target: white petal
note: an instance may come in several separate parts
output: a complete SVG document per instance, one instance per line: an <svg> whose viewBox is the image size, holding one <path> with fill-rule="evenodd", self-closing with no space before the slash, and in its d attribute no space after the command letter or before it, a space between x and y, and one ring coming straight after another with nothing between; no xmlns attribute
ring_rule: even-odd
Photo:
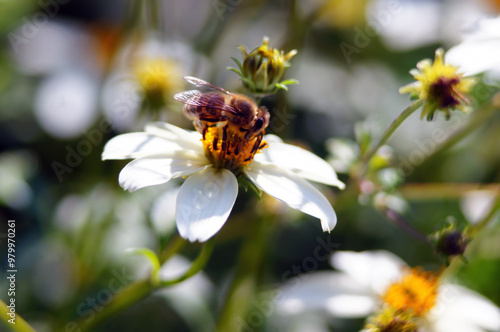
<svg viewBox="0 0 500 332"><path fill-rule="evenodd" d="M176 208L177 227L180 235L192 242L197 241L204 242L216 234L222 227L226 221L231 211L237 196L238 188L237 180L233 173L225 169L220 169L208 168L203 171L196 173L189 177L181 187L177 197Z"/></svg>
<svg viewBox="0 0 500 332"><path fill-rule="evenodd" d="M170 141L179 142L179 144L184 144L186 148L199 149L197 150L203 151L203 147L200 141L202 137L198 132L185 130L183 129L165 122L154 122L146 125L145 130L146 133L157 136L162 137Z"/></svg>
<svg viewBox="0 0 500 332"><path fill-rule="evenodd" d="M308 151L299 147L283 143L275 142L269 143L269 146L256 155L253 161L268 165L272 164L285 169L289 170L302 177L313 181L328 184L342 189L346 186L338 179L337 175L331 165L323 159Z"/></svg>
<svg viewBox="0 0 500 332"><path fill-rule="evenodd" d="M444 284L439 287L437 303L428 317L435 327L436 331L446 331L450 328L447 325L454 323L458 327L457 331L466 331L464 327L469 326L468 331L483 331L483 329L490 331L500 331L500 309L492 302L483 296L475 292L460 286L451 284Z"/></svg>
<svg viewBox="0 0 500 332"><path fill-rule="evenodd" d="M337 251L332 257L331 262L334 267L345 272L354 280L368 289L377 294L382 294L390 283L397 281L401 278L403 268L407 266L401 259L388 251L379 250L377 251L366 251L362 252L344 251Z"/></svg>
<svg viewBox="0 0 500 332"><path fill-rule="evenodd" d="M296 314L306 311L314 311L319 309L323 309L338 317L362 317L366 316L372 312L375 305L376 299L353 280L345 274L334 272L313 272L306 275L303 275L289 279L279 290L275 300L278 310L284 313L291 314Z"/></svg>
<svg viewBox="0 0 500 332"><path fill-rule="evenodd" d="M120 173L119 178L120 185L126 190L135 191L144 187L165 183L173 178L186 176L201 170L207 166L207 161L201 158L192 158L179 156L175 158L167 158L161 157L149 157L137 159L126 165Z"/></svg>
<svg viewBox="0 0 500 332"><path fill-rule="evenodd" d="M119 135L110 140L105 146L102 156L103 159L125 159L156 155L170 155L179 151L185 152L190 151L194 154L204 155L203 145L200 141L201 137L199 133L185 130L170 124L162 122L156 122L147 124L144 132L131 133Z"/></svg>
<svg viewBox="0 0 500 332"><path fill-rule="evenodd" d="M486 190L474 190L466 193L461 200L460 203L462 211L465 216L470 223L475 224L482 220L491 210L496 198L496 194L494 192Z"/></svg>
<svg viewBox="0 0 500 332"><path fill-rule="evenodd" d="M102 160L117 159L123 159L138 158L157 155L171 156L179 152L203 155L202 143L198 142L199 148L194 148L190 142L187 143L179 140L171 140L141 132L136 133L129 133L116 136L106 143L102 156Z"/></svg>
<svg viewBox="0 0 500 332"><path fill-rule="evenodd" d="M334 211L331 205L325 196L304 179L296 175L275 166L256 163L252 163L251 168L245 170L246 175L250 178L253 183L268 194L282 201L293 208L320 219L323 231L330 231L335 227L337 219Z"/></svg>
<svg viewBox="0 0 500 332"><path fill-rule="evenodd" d="M445 58L447 63L459 67L459 71L463 73L467 76L474 75L485 71L499 69L500 67L500 58L497 56L500 52L500 37L495 40L486 40L465 42L456 46L451 48L446 54Z"/></svg>
<svg viewBox="0 0 500 332"><path fill-rule="evenodd" d="M268 134L264 136L264 140L268 142L268 143L272 143L276 142L279 143L283 143L283 141L279 136L272 134Z"/></svg>

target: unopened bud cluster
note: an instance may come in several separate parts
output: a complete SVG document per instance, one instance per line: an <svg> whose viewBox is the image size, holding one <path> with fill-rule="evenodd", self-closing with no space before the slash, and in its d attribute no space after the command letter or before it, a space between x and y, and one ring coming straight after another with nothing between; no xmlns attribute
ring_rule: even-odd
<svg viewBox="0 0 500 332"><path fill-rule="evenodd" d="M237 73L240 77L245 88L251 93L255 95L266 95L275 93L280 89L287 90L287 85L299 83L295 80L287 80L281 81L285 70L290 66L289 60L298 52L293 50L285 54L283 50L274 49L269 47L269 39L264 37L262 44L249 53L242 45L239 48L243 56L243 64L235 58L232 59L237 63L239 69L228 67L228 69Z"/></svg>

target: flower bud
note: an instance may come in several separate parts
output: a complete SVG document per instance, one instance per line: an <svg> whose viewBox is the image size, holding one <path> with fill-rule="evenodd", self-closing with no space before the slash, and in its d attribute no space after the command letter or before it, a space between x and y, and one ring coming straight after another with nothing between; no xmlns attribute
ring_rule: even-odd
<svg viewBox="0 0 500 332"><path fill-rule="evenodd" d="M419 99L424 101L421 118L425 117L428 121L432 120L436 111L442 111L447 119L449 119L451 110L457 109L466 112L469 107L468 94L476 82L473 78L466 78L460 73L458 73L458 68L444 63L444 53L443 49L438 49L435 53L435 59L433 63L430 59L425 59L417 63L417 68L409 71L417 81L400 88L399 93L409 93L412 99Z"/></svg>
<svg viewBox="0 0 500 332"><path fill-rule="evenodd" d="M433 237L435 248L438 253L446 255L448 257L452 257L460 255L463 255L466 249L469 239L463 232L456 229L452 226L448 228L437 232L436 232Z"/></svg>
<svg viewBox="0 0 500 332"><path fill-rule="evenodd" d="M286 85L293 84L297 84L297 80L291 80L279 81L282 79L285 69L290 66L289 61L297 52L295 49L286 54L281 50L270 48L268 44L269 40L265 36L262 43L263 44L248 53L244 46L238 46L243 56L243 65L235 58L232 59L238 64L239 69L228 67L228 69L234 71L240 76L244 86L250 93L257 95L266 95L275 93L279 89L288 90Z"/></svg>

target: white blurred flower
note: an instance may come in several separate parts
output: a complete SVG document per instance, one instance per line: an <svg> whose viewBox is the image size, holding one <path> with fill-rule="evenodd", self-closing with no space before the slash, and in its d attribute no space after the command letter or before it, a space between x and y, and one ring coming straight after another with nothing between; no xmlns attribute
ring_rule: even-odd
<svg viewBox="0 0 500 332"><path fill-rule="evenodd" d="M18 37L15 42L11 40L11 51L13 59L18 65L20 71L28 75L40 75L42 79L34 95L34 115L41 127L49 134L56 138L67 139L78 137L94 122L98 115L97 106L101 73L103 68L99 58L99 46L97 40L85 27L78 24L55 20L50 20L42 24L36 25L26 20L25 24L20 27L18 31L12 33Z"/></svg>
<svg viewBox="0 0 500 332"><path fill-rule="evenodd" d="M206 241L217 233L225 223L233 207L238 191L237 175L244 175L259 188L293 208L321 219L321 224L324 231L329 231L336 225L336 214L327 199L305 179L336 186L343 188L344 184L338 180L336 173L328 163L310 152L284 143L277 136L267 135L263 138L269 142L267 149L259 144L256 150L254 141L243 142L236 153L220 154L219 148L211 148L221 144L212 133L218 127L211 127L204 136L197 132L187 131L166 123L157 122L146 125L145 132L122 134L109 141L104 148L102 159L126 159L135 158L120 172L119 183L124 189L133 191L146 187L165 183L173 178L188 177L179 190L176 202L176 221L179 234L190 241ZM213 162L216 162L226 168L215 168Z"/></svg>
<svg viewBox="0 0 500 332"><path fill-rule="evenodd" d="M493 71L500 72L500 17L494 18L486 18L477 22L465 33L463 42L451 48L446 54L446 61L454 66L458 66L465 75L473 75L488 71Z"/></svg>
<svg viewBox="0 0 500 332"><path fill-rule="evenodd" d="M150 214L150 218L153 226L159 234L169 234L174 231L175 227L175 221L176 209L175 204L178 193L180 188L177 186L173 187L167 188L164 193L159 196L155 201L152 206Z"/></svg>
<svg viewBox="0 0 500 332"><path fill-rule="evenodd" d="M94 77L82 71L69 69L70 70L61 70L49 76L42 81L35 96L34 114L42 128L51 135L57 138L67 139L80 136L84 130L91 126L97 117L98 84L98 80Z"/></svg>
<svg viewBox="0 0 500 332"><path fill-rule="evenodd" d="M382 39L390 48L401 50L409 49L431 44L439 41L439 27L441 20L441 14L442 4L438 1L429 0L425 1L403 1L381 0L374 0L367 10L367 15L369 22L373 22L373 29L380 28L379 32Z"/></svg>
<svg viewBox="0 0 500 332"><path fill-rule="evenodd" d="M190 327L192 331L214 331L215 325L209 304L214 292L214 286L207 276L202 272L200 272L179 284L169 287L163 288L155 293L164 298L185 320ZM191 266L191 262L181 256L173 256L161 267L159 272L161 281L172 280L185 274Z"/></svg>
<svg viewBox="0 0 500 332"><path fill-rule="evenodd" d="M26 20L25 24L21 26L18 30L13 32L15 35L19 36L18 43L11 42L11 51L13 59L18 65L21 71L31 75L46 75L64 69L77 67L93 71L98 64L98 56L97 43L90 34L85 31L84 27L77 24L66 21L50 20L44 24L34 25Z"/></svg>
<svg viewBox="0 0 500 332"><path fill-rule="evenodd" d="M186 73L194 74L195 65L202 61L189 46L181 42L165 42L154 36L150 36L143 42L137 42L131 41L124 46L117 55L111 72L104 83L101 101L104 113L116 130L123 132L140 128L152 119L140 113L146 99L163 106L174 100L172 95L181 91L184 85L182 75Z"/></svg>
<svg viewBox="0 0 500 332"><path fill-rule="evenodd" d="M346 138L336 139L331 138L326 141L326 147L330 155L328 161L334 168L337 172L344 173L349 173L353 165L359 160L360 156L359 146L352 140Z"/></svg>
<svg viewBox="0 0 500 332"><path fill-rule="evenodd" d="M354 252L336 252L332 257L331 263L340 272L319 272L307 274L307 278L293 278L284 285L277 300L279 311L284 314L295 314L310 310L323 310L336 317L350 318L367 316L377 311L383 305L388 306L397 311L402 310L410 312L418 319L418 331L427 332L443 332L500 331L500 309L482 295L455 284L440 282L437 277L417 268L411 269L398 257L388 251L376 251Z"/></svg>
<svg viewBox="0 0 500 332"><path fill-rule="evenodd" d="M495 201L496 196L493 192L486 190L476 190L467 193L461 198L460 204L462 211L466 218L470 223L474 224L482 220L491 210Z"/></svg>
<svg viewBox="0 0 500 332"><path fill-rule="evenodd" d="M124 264L131 264L124 254L126 249L132 247L142 247L151 248L156 245L156 238L152 230L148 227L147 220L151 203L158 195L158 188L150 188L145 190L142 196L132 196L113 190L105 185L100 184L95 186L88 192L84 194L69 194L62 198L55 208L53 220L53 224L56 229L72 239L71 244L78 244L80 239L88 234L98 234L90 247L99 252L100 262L119 261Z"/></svg>
<svg viewBox="0 0 500 332"><path fill-rule="evenodd" d="M482 17L489 16L494 8L494 4L489 4L485 1L467 0L425 0L421 1L403 0L398 1L390 0L373 0L367 11L367 20L372 29L378 34L388 47L397 50L407 50L439 43L452 43L458 40L460 32L457 28L471 23ZM366 39L372 38L369 34L365 34ZM365 32L370 33L370 28L365 28Z"/></svg>
<svg viewBox="0 0 500 332"><path fill-rule="evenodd" d="M36 162L31 154L24 151L12 151L0 154L0 177L2 180L0 187L0 202L5 204L13 208L20 209L26 207L31 201L33 197L33 192L26 180L30 177L34 170L34 166Z"/></svg>

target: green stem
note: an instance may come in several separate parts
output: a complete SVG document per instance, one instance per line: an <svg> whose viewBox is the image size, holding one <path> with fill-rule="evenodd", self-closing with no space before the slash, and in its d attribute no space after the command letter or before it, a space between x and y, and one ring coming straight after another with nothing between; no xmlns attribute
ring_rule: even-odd
<svg viewBox="0 0 500 332"><path fill-rule="evenodd" d="M176 233L171 239L169 242L168 246L160 253L159 258L160 264L162 264L167 261L171 257L178 252L185 246L187 242L186 240L182 238Z"/></svg>
<svg viewBox="0 0 500 332"><path fill-rule="evenodd" d="M1 321L13 331L18 332L35 332L35 331L16 311L15 316L14 324L10 323L9 324L9 319L13 318L9 316L10 310L7 306L7 304L1 300L0 301L0 315L1 317L0 321Z"/></svg>
<svg viewBox="0 0 500 332"><path fill-rule="evenodd" d="M193 263L189 270L183 275L177 278L170 280L161 281L159 285L160 287L164 287L174 285L180 283L185 280L186 280L195 275L203 269L207 263L210 257L214 247L213 240L210 240L203 246L198 256Z"/></svg>
<svg viewBox="0 0 500 332"><path fill-rule="evenodd" d="M89 317L77 319L78 331L93 331L98 325L112 316L128 308L137 303L149 295L154 291L163 287L172 286L190 278L202 270L205 266L211 254L213 247L213 241L209 241L203 245L199 255L193 263L191 267L186 273L179 277L171 280L161 281L157 283L150 279L142 280L132 283L116 293L110 302L99 311L97 311L91 320ZM178 244L186 242L180 238L175 241L176 245L172 246L170 250L165 253L163 260L159 260L163 263L175 253L174 250L182 248L183 245Z"/></svg>
<svg viewBox="0 0 500 332"><path fill-rule="evenodd" d="M251 302L257 291L257 279L265 254L267 233L268 229L265 218L261 218L255 224L241 250L235 276L221 312L217 328L217 332L227 332L238 331L244 321Z"/></svg>
<svg viewBox="0 0 500 332"><path fill-rule="evenodd" d="M114 295L110 303L105 306L101 310L96 312L94 317L81 318L76 322L79 328L76 331L94 331L99 324L108 319L113 315L131 306L148 296L155 288L149 279L132 283L127 286Z"/></svg>
<svg viewBox="0 0 500 332"><path fill-rule="evenodd" d="M380 147L384 145L400 125L412 114L422 106L423 101L419 99L412 104L408 107L389 125L376 145L369 149L364 155L362 159L363 170L362 174L364 174L367 168L370 161L374 156Z"/></svg>
<svg viewBox="0 0 500 332"><path fill-rule="evenodd" d="M435 150L422 162L421 166L431 160L436 156L447 150L454 145L473 132L481 125L485 122L491 119L492 115L497 111L497 108L490 104L489 104L475 111L465 125L459 130L452 134L450 138L441 145Z"/></svg>
<svg viewBox="0 0 500 332"><path fill-rule="evenodd" d="M429 240L427 236L411 225L411 223L401 215L395 211L388 209L382 209L382 211L387 218L393 222L397 226L409 235L423 243L429 243Z"/></svg>

